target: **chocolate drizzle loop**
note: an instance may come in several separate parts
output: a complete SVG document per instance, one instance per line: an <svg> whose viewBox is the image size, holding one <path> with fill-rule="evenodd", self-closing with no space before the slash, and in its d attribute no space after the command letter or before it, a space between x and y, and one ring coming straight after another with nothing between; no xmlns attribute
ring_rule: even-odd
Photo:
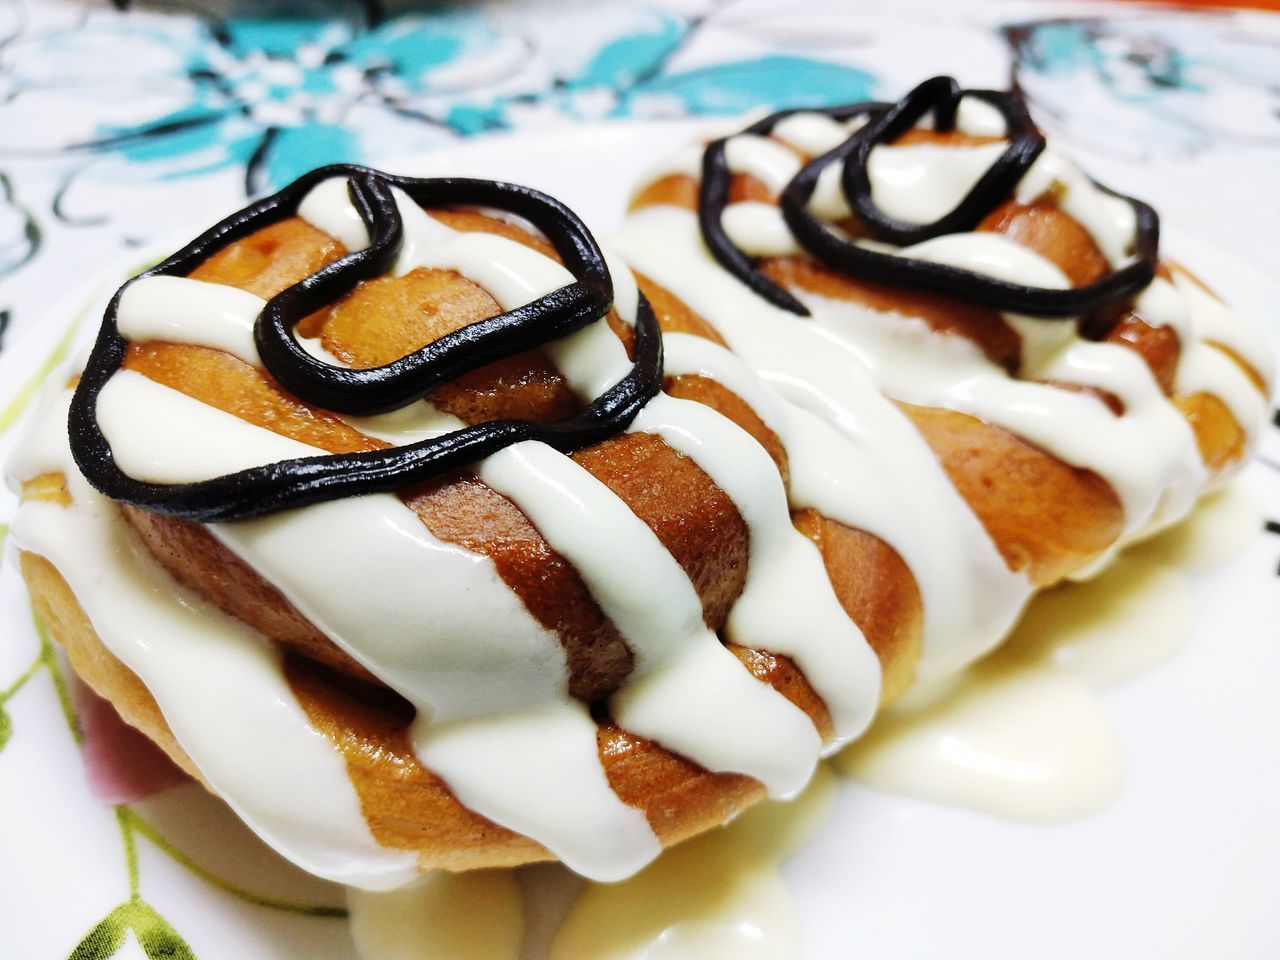
<svg viewBox="0 0 1280 960"><path fill-rule="evenodd" d="M153 276L184 276L215 252L267 225L293 215L307 192L323 180L346 176L350 195L372 239L368 247L345 256L269 300L255 324L255 338L264 366L287 389L307 402L343 412L370 413L403 407L439 385L485 364L554 340L604 317L612 306L612 282L602 255L590 232L573 213L545 193L495 180L396 178L352 164L315 169L280 192L234 214L155 267L129 282ZM110 300L97 341L73 398L69 424L72 451L78 466L95 488L112 499L187 520L214 522L244 519L354 495L391 492L489 456L514 443L533 439L568 452L621 433L662 386L662 343L655 316L643 294L638 299L632 368L621 380L572 416L545 424L511 419L474 424L433 439L388 449L286 460L192 483L160 484L137 480L119 468L97 421L96 404L102 389L123 364L128 347L117 328L117 310L126 285ZM466 326L389 365L361 370L332 366L306 353L293 337L294 324L348 293L363 281L390 271L405 238L392 186L423 206L464 204L500 208L523 216L546 234L576 281L516 309Z"/></svg>
<svg viewBox="0 0 1280 960"><path fill-rule="evenodd" d="M758 270L753 260L729 239L723 228L722 216L729 201L732 173L729 168L726 155L727 137L710 142L704 150L699 191L698 215L701 235L710 252L720 265L763 298L781 308L800 315L809 316L809 310L788 291ZM818 112L838 121L889 108L887 103L865 102L811 111L787 110L777 112L740 131L738 135L768 136L777 124L788 117L801 112Z"/></svg>
<svg viewBox="0 0 1280 960"><path fill-rule="evenodd" d="M819 170L832 162L843 160L842 190L853 212L876 239L899 245L921 242L945 234L971 231L1012 192L1021 178L1047 145L1043 136L1035 126L1020 99L972 90L967 95L993 105L1001 114L1006 124L1007 149L987 170L955 208L928 224L908 223L885 215L874 203L867 169L873 147L895 141L932 110L935 130L953 132L961 96L966 95L952 77L936 77L921 84L891 108L870 118L844 145L815 162Z"/></svg>
<svg viewBox="0 0 1280 960"><path fill-rule="evenodd" d="M863 116L866 122L837 147L807 163L783 190L779 202L786 224L801 247L820 262L858 279L930 291L994 309L1045 319L1074 319L1137 294L1154 279L1158 253L1159 218L1149 205L1096 184L1098 189L1129 204L1134 213L1135 229L1131 261L1089 285L1066 289L1037 288L1010 282L965 269L870 247L837 232L811 212L808 206L822 172L833 163L843 163L840 187L859 225L877 242L903 246L976 229L989 214L1012 196L1014 189L1045 148L1045 141L1017 93L988 90L963 90L951 77L935 77L919 85L896 104L864 103L817 111L839 121ZM951 211L929 224L908 223L885 215L874 203L867 167L874 148L894 141L931 112L935 130L954 130L960 102L966 97L994 106L1004 119L1009 146ZM769 302L805 317L810 312L788 291L765 276L748 255L731 242L720 221L728 200L731 175L725 157L725 140L709 143L704 155L699 207L700 230L712 255L727 270ZM779 122L797 111L782 111L753 124L741 133L768 136Z"/></svg>
<svg viewBox="0 0 1280 960"><path fill-rule="evenodd" d="M552 198L538 192L504 183L476 180L416 180L382 176L352 178L349 190L372 238L371 245L332 264L269 301L256 326L254 335L264 364L286 389L308 402L343 413L372 414L402 407L437 387L479 367L571 333L606 314L612 301L612 284L597 244L577 217ZM330 365L306 352L293 336L292 327L303 318L340 298L362 281L391 271L401 246L403 227L389 184L395 184L419 205L465 204L501 208L525 217L546 235L577 279L572 283L513 310L467 325L385 366L358 370Z"/></svg>

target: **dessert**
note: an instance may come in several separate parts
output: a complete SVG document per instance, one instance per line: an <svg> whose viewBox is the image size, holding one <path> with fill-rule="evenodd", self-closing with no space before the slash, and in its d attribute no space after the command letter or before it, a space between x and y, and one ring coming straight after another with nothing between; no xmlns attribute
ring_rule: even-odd
<svg viewBox="0 0 1280 960"><path fill-rule="evenodd" d="M85 680L237 810L264 838L311 871L356 885L391 884L424 868L494 866L556 856L587 875L609 878L631 873L669 843L723 821L768 789L787 796L807 783L823 744L852 738L868 723L879 693L879 666L824 573L819 552L791 523L781 476L766 448L730 419L682 394L733 407L749 429L762 429L746 406L713 384L689 384L662 395L659 323L625 267L610 266L578 218L547 196L502 183L394 178L356 168L325 168L229 219L117 293L75 392L59 398L13 469L27 500L12 531L37 607Z"/></svg>
<svg viewBox="0 0 1280 960"><path fill-rule="evenodd" d="M916 508L885 509L884 499L848 497L791 466L792 495L846 525L876 532L902 558L925 599L924 643L917 674L948 673L996 644L1012 619L1004 588L1017 592L1094 572L1120 548L1185 516L1200 494L1239 466L1263 424L1275 366L1271 352L1254 326L1231 311L1186 268L1158 256L1158 215L1144 203L1097 185L1045 140L1015 93L962 89L949 77L927 80L897 103L860 103L819 111L787 111L761 119L734 136L694 146L659 163L635 193L629 218L613 242L637 271L681 298L723 336L730 349L806 419L816 412L850 455L880 463L911 492ZM955 603L985 606L960 631L935 619ZM775 426L787 452L806 443L802 428Z"/></svg>
<svg viewBox="0 0 1280 960"><path fill-rule="evenodd" d="M1271 361L1248 329L1182 269L1155 263L1154 213L1119 198L1100 234L1071 199L1090 188L1023 123L1015 100L932 81L902 102L775 118L684 159L645 188L617 242L637 276L553 198L489 180L414 180L354 167L325 167L219 224L115 295L85 370L48 407L10 471L25 499L12 533L37 608L83 678L290 859L320 876L376 890L429 871L559 860L598 880L628 876L670 844L724 822L759 797L799 792L821 756L861 734L881 701L972 660L1000 640L1033 589L1096 565L1126 541L1182 516L1205 486L1240 462L1261 419ZM959 215L938 211L933 250L899 252L919 224L889 222L857 197L884 203L875 151L900 138L933 152L931 174L981 183ZM869 188L839 191L843 157L862 156ZM1020 202L996 204L1035 175L1046 185ZM811 217L808 188L837 216Z"/></svg>

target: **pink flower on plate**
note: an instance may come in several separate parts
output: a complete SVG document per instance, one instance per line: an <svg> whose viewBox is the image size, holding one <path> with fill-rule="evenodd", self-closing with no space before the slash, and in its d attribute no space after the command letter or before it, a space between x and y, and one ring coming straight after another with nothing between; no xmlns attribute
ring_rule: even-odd
<svg viewBox="0 0 1280 960"><path fill-rule="evenodd" d="M113 706L77 679L73 684L74 703L83 737L82 752L88 782L93 795L108 805L128 803L153 795L188 780L188 775L145 735L122 720Z"/></svg>

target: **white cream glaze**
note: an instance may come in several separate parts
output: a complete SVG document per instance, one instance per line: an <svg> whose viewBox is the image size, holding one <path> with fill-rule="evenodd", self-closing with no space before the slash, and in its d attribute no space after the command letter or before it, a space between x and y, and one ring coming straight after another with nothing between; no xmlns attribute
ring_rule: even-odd
<svg viewBox="0 0 1280 960"><path fill-rule="evenodd" d="M992 233L975 233L971 234L949 234L897 249L900 255L931 262L950 265L1006 281L1054 289L1065 289L1071 285L1061 270L1037 253L1000 234Z"/></svg>
<svg viewBox="0 0 1280 960"><path fill-rule="evenodd" d="M1007 429L1077 467L1093 470L1109 482L1125 509L1127 534L1144 528L1160 505L1180 515L1190 508L1206 477L1190 427L1163 395L1149 369L1133 351L1118 345L1087 342L1077 337L1038 372L1047 379L1056 378L1108 389L1126 403L1125 415L1118 417L1095 397L1037 382L1015 379L965 339L937 337L922 321L802 292L801 299L814 310L814 321L854 349L881 390L897 399L921 405L958 410Z"/></svg>
<svg viewBox="0 0 1280 960"><path fill-rule="evenodd" d="M308 871L331 880L368 889L383 889L405 882L417 873L413 855L380 847L369 832L339 751L312 726L285 679L281 654L259 634L217 610L173 581L135 540L115 505L92 489L73 466L66 429L70 391L53 392L9 465L8 481L14 488L44 473L64 474L71 505L29 499L22 504L9 534L18 549L44 557L60 571L106 648L136 674L153 694L177 740L212 788L222 794L251 828L269 844Z"/></svg>
<svg viewBox="0 0 1280 960"><path fill-rule="evenodd" d="M573 871L603 882L622 880L651 862L663 849L642 812L622 803L610 788L598 757L597 726L585 705L564 695L559 701L541 709L492 713L446 723L431 723L421 714L413 723L414 749L425 764L444 779L464 805L517 832L537 839Z"/></svg>
<svg viewBox="0 0 1280 960"><path fill-rule="evenodd" d="M911 708L904 704L890 708L865 739L851 746L837 761L844 773L880 790L917 797L945 805L972 808L1010 820L1057 823L1078 819L1103 809L1113 800L1123 780L1123 751L1113 727L1087 690L1065 678L1038 673L1012 674L975 668L931 703Z"/></svg>
<svg viewBox="0 0 1280 960"><path fill-rule="evenodd" d="M368 960L519 960L524 929L524 911L519 884L511 870L486 870L461 873L434 873L394 891L376 893L354 890L348 892L351 932L359 957Z"/></svg>
<svg viewBox="0 0 1280 960"><path fill-rule="evenodd" d="M724 629L729 640L750 648L786 655L796 662L830 710L837 744L859 735L871 721L880 685L879 663L857 627L848 619L831 587L818 548L791 524L786 490L769 455L745 430L701 404L660 395L641 412L631 429L654 433L695 461L734 502L750 532L747 580Z"/></svg>
<svg viewBox="0 0 1280 960"><path fill-rule="evenodd" d="M725 152L725 163L731 173L749 175L759 180L775 194L779 193L799 170L802 163L795 152L773 138L750 134L740 134L727 140ZM680 175L697 178L701 175L703 151L702 146L690 146L672 154L650 168L639 183L642 187L669 176ZM821 117L814 125L819 125L829 118ZM811 135L815 132L811 129L803 132ZM824 137L825 131L817 136Z"/></svg>
<svg viewBox="0 0 1280 960"><path fill-rule="evenodd" d="M824 168L820 173L812 196L808 205L809 210L816 216L831 223L838 221L851 215L852 211L844 194L841 180L843 169L843 165L833 163ZM799 252L799 244L795 243L795 250Z"/></svg>
<svg viewBox="0 0 1280 960"><path fill-rule="evenodd" d="M479 473L484 482L516 503L553 548L575 566L603 611L624 636L635 659L632 675L611 702L613 716L623 728L663 743L710 769L748 773L762 780L774 795L790 795L807 783L817 756L817 735L807 717L771 688L755 680L705 627L701 601L684 571L651 530L615 493L564 455L541 443L517 444L481 463ZM693 696L670 694L671 684L692 683Z"/></svg>
<svg viewBox="0 0 1280 960"><path fill-rule="evenodd" d="M888 215L909 222L929 222L952 210L989 166L999 157L1007 145L1004 141L989 144L944 146L935 144L877 145L869 154L867 171L873 200ZM1131 205L1098 189L1074 164L1049 144L1014 188L1019 203L1030 203L1046 194L1089 231L1112 266L1120 266L1132 256L1136 221ZM727 139L726 156L731 172L755 175L777 196L787 183L780 180L785 169L799 170L800 156L813 157L834 147L859 125L855 121L840 125L820 114L798 113L779 123L770 138L747 134ZM821 172L809 208L818 216L833 222L851 213L840 188L843 164L831 163ZM976 136L1004 136L1005 125L996 108L971 97L964 97L957 113L957 129ZM701 149L691 146L659 164L642 180L646 185L665 175L680 174L698 178L701 167ZM731 239L749 253L762 240L737 223ZM982 257L972 264L959 264L984 273L992 263L999 270L1005 256L992 261ZM781 250L782 242L770 222L767 245ZM784 162L779 153L783 143L791 148L791 164ZM964 234L967 239L987 243L977 234ZM917 126L931 128L929 115ZM753 215L757 224L766 225L764 216ZM880 250L872 241L858 241Z"/></svg>
<svg viewBox="0 0 1280 960"><path fill-rule="evenodd" d="M778 257L793 255L799 252L799 247L791 233L779 208L775 205L757 201L740 201L727 206L722 214L721 225L731 242L748 255Z"/></svg>
<svg viewBox="0 0 1280 960"><path fill-rule="evenodd" d="M830 813L835 791L834 777L823 766L805 793L792 804L764 803L750 810L729 825L675 847L640 874L617 885L588 884L579 895L552 941L547 960L794 960L801 951L801 932L793 901L778 871L781 862L809 839Z"/></svg>
<svg viewBox="0 0 1280 960"><path fill-rule="evenodd" d="M1175 266L1172 272L1173 283L1158 277L1138 301L1138 309L1174 328L1178 332L1184 353L1180 359L1175 386L1180 394L1207 392L1221 400L1245 432L1250 444L1256 441L1268 409L1267 399L1219 346L1227 348L1247 363L1268 385L1275 380L1275 358L1259 331Z"/></svg>
<svg viewBox="0 0 1280 960"><path fill-rule="evenodd" d="M347 499L257 520L212 527L222 541L274 585L340 647L416 706L419 715L413 731L416 751L468 805L502 824L536 838L584 874L611 879L629 874L654 857L660 846L641 814L621 803L608 787L599 763L594 724L567 695L567 669L558 639L535 622L485 558L434 539L413 513L392 495ZM240 421L126 370L106 387L98 417L124 469L163 483L201 479L255 464L324 453ZM426 263L487 276L496 299L509 309L571 280L558 264L502 238L459 234L432 220L400 194L407 238L398 273ZM174 311L165 338L216 345L251 327L261 302L241 301L242 312ZM303 211L351 245L354 212L346 194L325 181L303 204ZM169 288L189 296L200 290L181 280ZM236 353L249 362L259 361L251 343ZM595 386L605 388L627 369L624 364ZM434 432L458 426L446 421L433 424ZM121 329L136 330L126 316ZM120 402L131 389L134 403ZM469 269L471 259L489 265ZM592 338L591 328L574 336Z"/></svg>
<svg viewBox="0 0 1280 960"><path fill-rule="evenodd" d="M255 519L208 525L211 532L267 578L336 642L374 672L394 676L392 686L439 721L468 717L477 711L526 709L557 699L565 681L563 655L555 636L536 624L484 558L433 538L410 508L391 494L377 494L343 499ZM245 422L130 371L122 371L102 391L109 401L98 408L99 423L122 467L143 470L150 482L173 483L207 479L236 469L325 452ZM461 594L501 612L502 624L494 627L449 598ZM197 431L206 450L221 451L196 464L185 457L189 443L183 436Z"/></svg>
<svg viewBox="0 0 1280 960"><path fill-rule="evenodd" d="M1276 357L1259 328L1214 296L1179 267L1173 266L1172 271L1174 288L1183 298L1186 316L1197 324L1197 328L1182 337L1207 344L1219 344L1228 348L1252 365L1261 378L1268 383L1274 382L1276 371ZM1173 323L1176 318L1165 317L1166 322Z"/></svg>
<svg viewBox="0 0 1280 960"><path fill-rule="evenodd" d="M794 152L771 138L750 134L731 137L726 143L725 150L726 165L731 173L749 175L763 183L773 195L780 194L800 168L801 162Z"/></svg>
<svg viewBox="0 0 1280 960"><path fill-rule="evenodd" d="M132 370L122 370L101 389L98 408L98 422L111 446L117 463L126 474L146 482L166 484L195 482L263 464L324 454L321 450L262 429L241 429L239 419L163 386ZM137 422L147 425L147 437L139 443L128 437Z"/></svg>
<svg viewBox="0 0 1280 960"><path fill-rule="evenodd" d="M1128 202L1100 191L1076 165L1050 145L1046 148L1022 177L1015 189L1014 196L1018 203L1029 204L1048 193L1062 210L1082 225L1090 234L1112 267L1121 265L1132 256L1136 221L1135 213Z"/></svg>
<svg viewBox="0 0 1280 960"><path fill-rule="evenodd" d="M234 287L181 277L151 276L134 281L123 292L118 310L118 329L121 337L131 342L168 341L197 345L223 351L252 364L259 364L253 332L253 320L267 303L262 298Z"/></svg>
<svg viewBox="0 0 1280 960"><path fill-rule="evenodd" d="M958 410L1006 428L1076 466L1093 470L1108 481L1125 506L1126 530L1116 548L1187 514L1208 477L1187 422L1163 395L1143 360L1124 346L1083 341L1068 324L1048 325L1057 342L1033 341L1040 349L1031 375L1102 388L1120 397L1126 413L1118 418L1096 398L1012 377L963 338L937 336L921 321L803 292L798 295L813 311L812 332L752 297L735 281L717 267L701 246L691 214L674 208L652 208L633 215L623 234L644 232L644 237L622 245L637 267L681 295L722 331L736 352L761 372L780 363L778 341L785 339L792 352L799 341L829 332L828 355L836 343L856 357L861 374L894 399ZM1207 342L1218 328L1250 354L1265 357L1265 350L1238 333L1239 321L1211 311L1191 317L1180 299L1172 296L1174 287L1158 279L1137 306L1154 322L1175 324L1186 344L1179 376L1179 389L1194 385L1220 396L1248 429L1256 431L1265 403L1243 372ZM809 348L803 361L792 361L792 378L822 382L832 364L817 346ZM713 282L718 279L715 298L696 293ZM923 567L902 553L918 579ZM1029 253L1043 264L1045 277L1055 267ZM683 235L688 244L681 250L675 237ZM893 545L896 540L868 526ZM772 313L770 321L753 320Z"/></svg>
<svg viewBox="0 0 1280 960"><path fill-rule="evenodd" d="M934 144L878 145L870 151L867 164L868 177L872 185L871 196L874 203L886 215L910 223L931 223L953 210L1005 150L1007 144L1000 142L966 147L946 147Z"/></svg>
<svg viewBox="0 0 1280 960"><path fill-rule="evenodd" d="M996 107L978 98L971 96L963 96L957 108L955 120L956 127L960 132L975 136L985 136L1004 137L1007 132L1007 126L1003 116Z"/></svg>
<svg viewBox="0 0 1280 960"><path fill-rule="evenodd" d="M348 183L345 178L337 177L324 180L311 189L298 205L297 216L337 239L351 252L369 246L370 237L361 217L350 199Z"/></svg>
<svg viewBox="0 0 1280 960"><path fill-rule="evenodd" d="M856 127L839 121L824 114L809 112L798 112L782 119L774 126L772 137L786 144L803 155L814 157L824 154L837 147L846 140Z"/></svg>
<svg viewBox="0 0 1280 960"><path fill-rule="evenodd" d="M882 716L869 734L836 759L839 769L877 788L1023 821L1060 822L1087 816L1104 807L1120 788L1124 771L1123 746L1098 696L1101 691L1145 673L1177 654L1188 643L1195 618L1188 574L1223 562L1261 533L1258 503L1238 481L1213 496L1188 521L1118 557L1107 577L1085 583L1065 585L1035 597L1010 639L987 659L929 689L916 689Z"/></svg>

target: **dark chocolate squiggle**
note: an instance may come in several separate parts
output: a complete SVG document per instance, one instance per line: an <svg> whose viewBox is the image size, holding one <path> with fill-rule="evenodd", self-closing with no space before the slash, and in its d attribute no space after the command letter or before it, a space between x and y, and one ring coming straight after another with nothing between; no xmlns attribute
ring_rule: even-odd
<svg viewBox="0 0 1280 960"><path fill-rule="evenodd" d="M809 310L788 291L758 270L754 261L730 240L722 227L722 216L728 203L732 176L726 157L727 138L721 138L708 144L703 153L698 209L700 232L707 247L717 261L728 271L762 297L775 305L794 313L807 316ZM863 102L839 107L814 110L791 109L777 112L740 131L738 135L746 134L768 136L779 122L799 112L818 112L837 120L846 120L872 112L888 109L889 104L877 102Z"/></svg>
<svg viewBox="0 0 1280 960"><path fill-rule="evenodd" d="M785 188L778 202L789 228L803 249L821 262L859 279L931 291L999 310L1048 319L1064 319L1084 315L1137 294L1154 279L1158 254L1159 219L1152 207L1138 200L1095 185L1132 206L1136 218L1132 262L1085 286L1066 289L1039 288L1008 282L969 270L872 249L838 234L807 209L821 173L833 163L844 163L840 185L852 212L875 240L902 246L947 234L971 231L1008 196L1045 147L1044 138L1032 121L1021 98L1012 92L961 89L951 77L935 77L919 85L896 104L866 103L819 111L839 121L863 115L867 122L839 146L806 164ZM907 223L887 216L874 205L866 165L875 146L891 142L932 111L935 129L952 131L961 98L966 96L989 103L1004 117L1009 147L953 209L930 224ZM765 276L750 258L725 235L720 219L728 200L730 175L725 158L725 140L718 140L705 148L698 217L704 241L721 266L775 305L806 317L810 312L791 293ZM785 111L767 117L741 132L767 136L781 120L797 111Z"/></svg>
<svg viewBox="0 0 1280 960"><path fill-rule="evenodd" d="M932 110L935 130L953 132L962 91L954 78L935 77L918 86L892 107L874 115L845 144L823 157L824 165L843 159L842 190L853 212L876 239L898 245L922 242L940 235L972 231L996 205L1007 197L1047 145L1020 99L987 91L968 91L968 95L993 105L1004 118L1009 146L953 209L930 224L907 223L887 216L873 203L867 167L874 146L895 141Z"/></svg>
<svg viewBox="0 0 1280 960"><path fill-rule="evenodd" d="M584 224L557 200L532 189L492 180L398 178L351 164L315 169L281 191L225 219L160 264L131 281L153 276L185 276L211 255L260 228L295 214L307 191L325 179L343 175L371 238L370 246L343 257L269 300L255 324L255 339L265 367L280 383L301 399L336 411L369 413L402 407L458 375L565 335L603 317L612 306L612 282L600 250ZM117 291L107 308L99 335L72 401L69 425L72 452L78 466L95 488L112 499L171 516L207 523L243 519L359 494L394 491L493 454L514 443L536 439L567 453L620 433L662 386L662 343L648 300L640 296L635 327L633 367L623 379L570 418L544 423L508 419L472 425L436 438L390 449L287 460L188 484L159 484L137 480L120 470L95 415L99 392L123 364L128 346L116 327L118 306L127 283ZM390 187L397 186L422 206L462 204L502 208L525 217L548 236L576 281L522 307L464 327L389 365L362 370L334 367L304 352L293 336L292 327L304 317L343 296L362 281L386 272L394 262L402 241L402 226Z"/></svg>

